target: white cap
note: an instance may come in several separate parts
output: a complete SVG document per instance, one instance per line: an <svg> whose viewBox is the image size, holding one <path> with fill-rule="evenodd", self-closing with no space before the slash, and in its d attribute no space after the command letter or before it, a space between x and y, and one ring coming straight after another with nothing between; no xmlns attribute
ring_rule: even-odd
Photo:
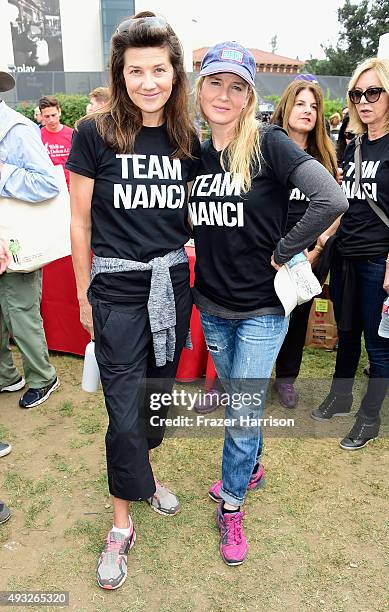
<svg viewBox="0 0 389 612"><path fill-rule="evenodd" d="M314 274L308 261L290 267L286 262L278 271L274 279L274 287L277 295L281 302L285 312L285 316L288 316L297 305L304 303L310 300L315 296L320 294L322 290L321 285Z"/></svg>

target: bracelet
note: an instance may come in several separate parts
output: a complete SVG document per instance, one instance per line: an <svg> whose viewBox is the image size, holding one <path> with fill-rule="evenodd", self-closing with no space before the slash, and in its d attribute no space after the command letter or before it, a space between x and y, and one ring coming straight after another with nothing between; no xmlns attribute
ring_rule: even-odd
<svg viewBox="0 0 389 612"><path fill-rule="evenodd" d="M323 247L319 246L321 245L316 244L314 248L314 250L316 250L319 254L323 251Z"/></svg>
<svg viewBox="0 0 389 612"><path fill-rule="evenodd" d="M389 257L385 260L388 265L389 263Z"/></svg>

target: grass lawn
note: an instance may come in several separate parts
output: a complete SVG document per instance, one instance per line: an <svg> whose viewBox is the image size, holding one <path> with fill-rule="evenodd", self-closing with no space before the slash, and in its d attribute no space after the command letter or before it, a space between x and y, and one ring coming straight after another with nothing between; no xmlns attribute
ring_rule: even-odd
<svg viewBox="0 0 389 612"><path fill-rule="evenodd" d="M80 389L82 359L52 353L52 361L59 373L61 387L45 404L30 411L19 410L15 393L0 398L0 438L12 442L13 452L1 460L0 495L12 510L12 520L0 527L0 589L70 590L70 610L103 612L120 611L200 612L225 610L363 612L388 610L389 445L384 436L356 454L340 450L337 440L349 430L353 418L337 418L336 437L309 418L309 411L323 400L329 387L336 353L310 349L305 354L300 383L301 401L296 411L284 411L270 394L266 413L295 418L306 424L308 435L266 434L264 461L267 477L267 487L247 495L245 529L251 550L244 566L227 568L218 555L218 534L214 520L215 504L206 496L209 485L219 477L222 437L170 437L152 453L156 476L178 494L183 510L175 517L160 517L143 502L134 503L131 510L137 533L136 545L129 555L129 577L121 589L112 593L99 589L95 582L95 563L112 520L105 474L104 437L107 422L102 394L85 394ZM362 393L367 381L361 372L356 385L356 398Z"/></svg>

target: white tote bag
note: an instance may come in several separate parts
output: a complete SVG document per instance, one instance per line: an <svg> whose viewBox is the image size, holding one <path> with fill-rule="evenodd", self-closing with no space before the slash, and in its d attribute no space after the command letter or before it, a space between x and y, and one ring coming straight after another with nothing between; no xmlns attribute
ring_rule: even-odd
<svg viewBox="0 0 389 612"><path fill-rule="evenodd" d="M13 259L8 268L8 272L29 273L57 259L67 256L71 253L70 236L70 199L62 166L54 166L60 191L57 196L39 203L30 203L12 198L0 197L0 237L5 240L12 254Z"/></svg>

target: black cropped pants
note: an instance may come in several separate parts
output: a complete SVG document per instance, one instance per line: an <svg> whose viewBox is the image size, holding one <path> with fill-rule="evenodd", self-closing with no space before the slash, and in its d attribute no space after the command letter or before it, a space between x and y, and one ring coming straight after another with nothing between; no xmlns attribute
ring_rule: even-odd
<svg viewBox="0 0 389 612"><path fill-rule="evenodd" d="M102 299L94 294L92 286L92 302L96 358L98 362L109 422L105 440L109 490L114 497L127 500L141 500L152 496L155 491L155 482L149 459L149 450L160 445L163 439L165 426L150 426L150 416L165 418L168 408L162 406L158 411L150 409L150 393L169 393L173 386L180 356L188 334L192 305L192 299L189 284L189 270L186 263L171 269L176 309L176 342L174 360L161 367L156 366L146 301L133 300L129 303ZM181 266L185 266L184 275ZM174 273L180 267L179 274Z"/></svg>

